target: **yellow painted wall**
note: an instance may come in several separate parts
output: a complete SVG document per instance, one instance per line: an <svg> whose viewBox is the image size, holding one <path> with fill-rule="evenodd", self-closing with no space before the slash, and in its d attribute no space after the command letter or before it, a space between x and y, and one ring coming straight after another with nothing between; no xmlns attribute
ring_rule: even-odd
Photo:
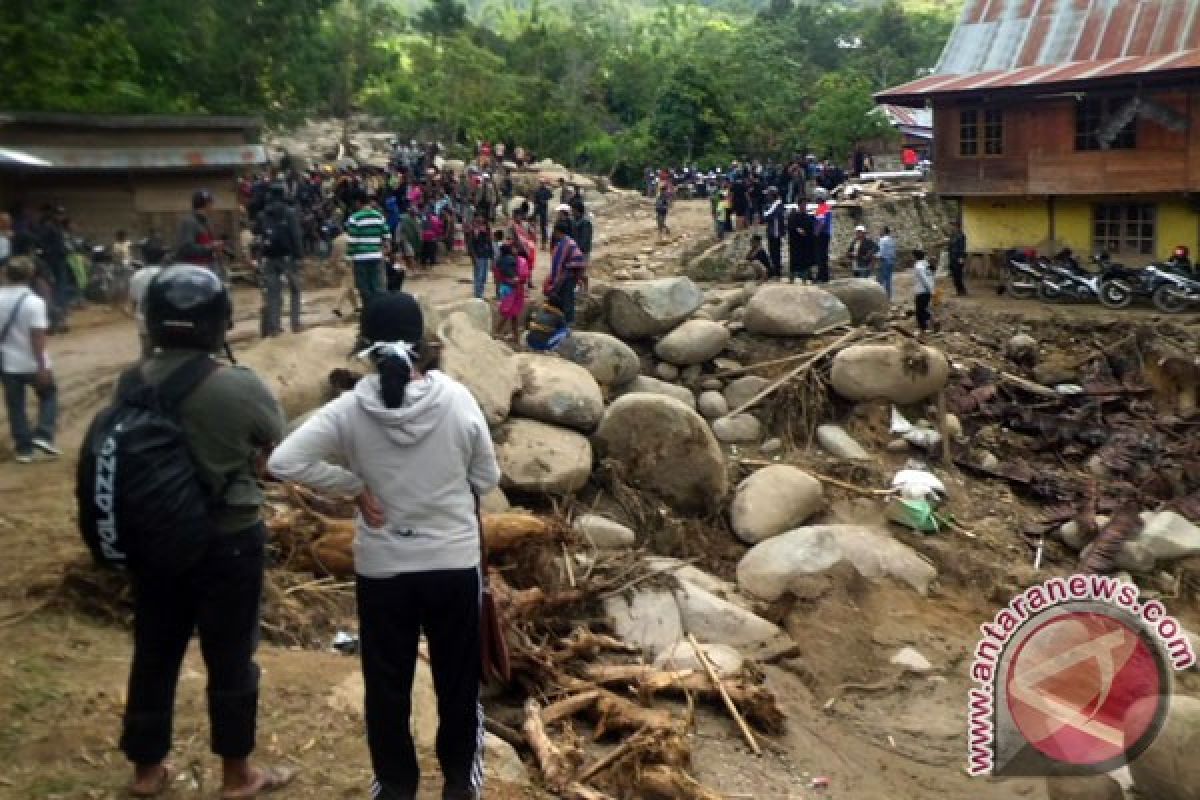
<svg viewBox="0 0 1200 800"><path fill-rule="evenodd" d="M969 197L962 201L964 231L967 236L969 250L980 251L1035 245L1049 236L1050 227L1045 198L991 198ZM1167 259L1179 244L1189 247L1194 261L1200 254L1200 215L1180 196L1146 196L1138 198L1138 202L1154 202L1157 206L1156 259ZM1129 197L1086 196L1082 197L1057 197L1054 202L1054 237L1083 257L1092 255L1092 204L1099 202L1129 202Z"/></svg>
<svg viewBox="0 0 1200 800"><path fill-rule="evenodd" d="M1088 197L1057 197L1054 204L1054 220L1055 238L1071 249L1084 262L1092 254L1092 203L1099 199Z"/></svg>
<svg viewBox="0 0 1200 800"><path fill-rule="evenodd" d="M1022 246L1034 246L1048 236L1048 217L1045 198L1003 198L967 197L962 200L963 228L970 251L985 251Z"/></svg>

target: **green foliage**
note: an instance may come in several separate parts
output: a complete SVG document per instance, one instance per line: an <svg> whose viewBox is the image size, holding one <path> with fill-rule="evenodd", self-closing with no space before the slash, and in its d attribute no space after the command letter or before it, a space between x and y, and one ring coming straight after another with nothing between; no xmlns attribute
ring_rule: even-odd
<svg viewBox="0 0 1200 800"><path fill-rule="evenodd" d="M884 0L877 8L806 0L193 0L55 0L46 4L0 2L0 108L75 111L257 113L277 120L364 110L381 116L406 135L435 137L453 148L469 149L477 140L501 138L548 156L631 181L648 165L686 161L710 166L737 158L785 156L800 149L842 156L859 141L888 134L887 126L872 110L871 92L916 77L934 64L952 24L952 13L938 0Z"/></svg>
<svg viewBox="0 0 1200 800"><path fill-rule="evenodd" d="M823 154L830 154L837 160L844 160L857 142L896 136L895 132L882 115L873 112L875 106L871 96L871 88L867 78L860 75L831 73L821 78L816 87L818 98L806 118L804 127L810 147Z"/></svg>

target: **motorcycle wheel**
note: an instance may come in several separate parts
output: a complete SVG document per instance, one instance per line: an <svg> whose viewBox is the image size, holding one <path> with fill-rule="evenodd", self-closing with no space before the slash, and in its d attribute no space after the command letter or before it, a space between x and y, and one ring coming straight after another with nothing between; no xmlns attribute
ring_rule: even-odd
<svg viewBox="0 0 1200 800"><path fill-rule="evenodd" d="M1164 313L1173 314L1180 313L1185 310L1189 302L1186 297L1181 297L1175 287L1169 284L1158 287L1152 295L1152 301L1156 308Z"/></svg>
<svg viewBox="0 0 1200 800"><path fill-rule="evenodd" d="M1126 308L1132 304L1135 298L1135 293L1131 286L1121 280L1115 279L1100 284L1099 299L1104 306L1114 309L1121 309Z"/></svg>
<svg viewBox="0 0 1200 800"><path fill-rule="evenodd" d="M1022 282L1010 275L1007 281L1007 290L1008 294L1016 298L1025 299L1034 297L1038 295L1038 288L1027 285L1022 285Z"/></svg>
<svg viewBox="0 0 1200 800"><path fill-rule="evenodd" d="M1060 288L1044 281L1039 286L1037 291L1039 299L1045 302L1057 302L1062 299L1063 293Z"/></svg>

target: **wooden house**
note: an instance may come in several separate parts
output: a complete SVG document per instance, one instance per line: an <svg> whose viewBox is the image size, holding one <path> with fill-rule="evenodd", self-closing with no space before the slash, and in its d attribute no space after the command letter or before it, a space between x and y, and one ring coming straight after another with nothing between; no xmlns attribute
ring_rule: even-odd
<svg viewBox="0 0 1200 800"><path fill-rule="evenodd" d="M267 161L266 149L259 143L261 121L253 118L206 116L139 116L0 112L0 209L35 215L44 204L60 205L67 209L75 232L108 242L117 229L126 229L134 238L155 228L169 240L180 217L190 211L192 192L203 187L214 194L213 219L218 230L235 233L238 208L236 180L242 171L257 169Z"/></svg>
<svg viewBox="0 0 1200 800"><path fill-rule="evenodd" d="M878 103L933 109L934 188L940 195L961 199L963 225L971 251L983 252L1056 240L1083 255L1106 251L1132 265L1168 257L1177 244L1189 247L1195 258L1200 246L1200 0L969 0L933 74L877 94Z"/></svg>

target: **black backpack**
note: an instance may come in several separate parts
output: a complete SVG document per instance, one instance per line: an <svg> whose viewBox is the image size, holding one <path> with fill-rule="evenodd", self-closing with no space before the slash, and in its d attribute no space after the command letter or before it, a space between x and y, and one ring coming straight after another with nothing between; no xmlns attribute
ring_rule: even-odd
<svg viewBox="0 0 1200 800"><path fill-rule="evenodd" d="M293 255L292 250L291 232L287 213L283 210L277 209L269 209L263 213L261 229L261 238L264 256L276 258Z"/></svg>
<svg viewBox="0 0 1200 800"><path fill-rule="evenodd" d="M206 354L187 361L156 387L145 382L137 365L124 373L119 381L116 401L96 415L85 437L78 466L76 491L81 535L98 564L168 577L180 575L195 565L206 552L213 534L209 495L196 470L179 417L180 404L219 367L216 361Z"/></svg>

